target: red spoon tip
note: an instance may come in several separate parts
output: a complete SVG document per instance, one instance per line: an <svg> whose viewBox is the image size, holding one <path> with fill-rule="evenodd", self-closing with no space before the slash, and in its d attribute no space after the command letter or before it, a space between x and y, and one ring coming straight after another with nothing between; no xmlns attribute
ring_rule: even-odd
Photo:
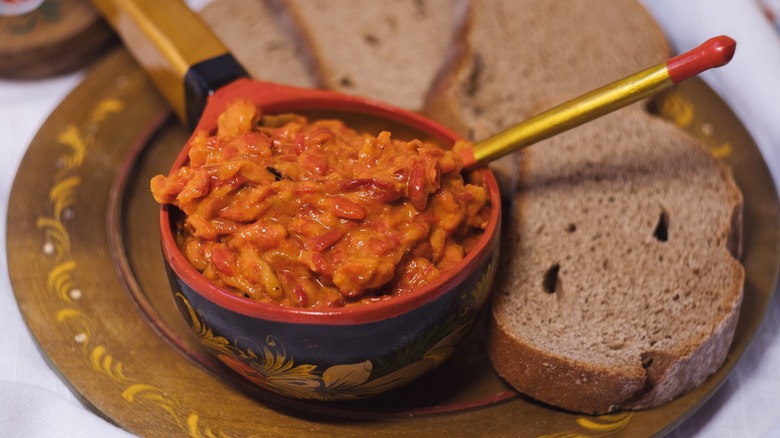
<svg viewBox="0 0 780 438"><path fill-rule="evenodd" d="M711 68L720 67L727 64L733 58L736 47L736 41L727 36L717 36L706 41L694 49L670 59L666 63L668 73L672 82L676 83L698 74Z"/></svg>

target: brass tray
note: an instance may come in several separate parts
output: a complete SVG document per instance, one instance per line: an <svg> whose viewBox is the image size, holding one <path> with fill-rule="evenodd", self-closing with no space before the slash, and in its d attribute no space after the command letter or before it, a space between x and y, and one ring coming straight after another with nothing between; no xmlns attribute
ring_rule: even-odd
<svg viewBox="0 0 780 438"><path fill-rule="evenodd" d="M780 261L779 208L772 180L758 149L733 113L701 80L690 80L654 102L654 110L704 139L715 155L731 166L745 197L745 236L743 261L747 272L745 299L734 342L724 366L703 386L658 409L601 416L583 416L541 405L514 392L495 375L485 355L479 328L447 364L411 386L377 398L355 403L299 403L268 394L239 381L201 348L177 312L165 279L158 242L158 210L148 191L149 177L165 171L188 136L136 64L121 47L107 55L49 117L31 144L18 171L10 198L7 231L9 270L18 304L30 329L50 363L79 396L100 415L131 432L145 436L239 436L258 435L397 436L401 434L452 436L646 436L668 434L717 390L748 345L763 318L774 290Z"/></svg>

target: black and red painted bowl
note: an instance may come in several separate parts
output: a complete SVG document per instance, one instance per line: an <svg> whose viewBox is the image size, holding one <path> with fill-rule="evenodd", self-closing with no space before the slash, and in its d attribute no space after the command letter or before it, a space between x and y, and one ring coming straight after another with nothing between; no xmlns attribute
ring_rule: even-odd
<svg viewBox="0 0 780 438"><path fill-rule="evenodd" d="M335 309L319 310L284 307L243 298L208 281L189 263L176 244L177 223L183 214L173 206L162 206L160 216L162 248L172 290L178 308L204 347L229 367L250 381L269 391L298 399L329 400L348 400L373 396L405 385L443 363L467 336L488 300L498 262L500 215L500 199L496 179L488 169L479 169L484 175L492 207L489 224L478 243L459 264L437 280L409 294L384 301ZM227 103L248 91L263 93L263 97L250 96L257 102L263 100L262 112L272 114L292 111L326 110L346 116L357 114L413 127L445 145L452 145L458 137L447 129L415 114L358 99L353 103L341 96L334 100L328 92L305 91L297 101L297 89L260 82L256 90L244 83L236 87L224 86L212 97L196 130L215 131L218 115ZM186 146L173 165L173 171L187 163ZM268 102L269 86L279 102Z"/></svg>

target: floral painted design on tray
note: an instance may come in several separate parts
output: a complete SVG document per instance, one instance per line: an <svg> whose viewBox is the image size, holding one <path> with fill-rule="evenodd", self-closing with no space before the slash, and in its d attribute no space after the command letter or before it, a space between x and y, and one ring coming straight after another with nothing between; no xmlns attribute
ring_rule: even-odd
<svg viewBox="0 0 780 438"><path fill-rule="evenodd" d="M79 171L83 165L102 123L109 118L119 116L126 107L121 93L132 92L143 84L144 78L138 75L117 78L117 94L100 98L84 124L68 123L56 138L63 151L54 161L55 169L44 210L48 213L37 218L36 226L42 232L44 241L41 251L51 263L46 279L47 289L61 306L55 313L55 321L72 334L72 340L82 353L88 368L122 388L121 397L128 403L142 405L149 404L168 413L176 425L189 436L228 436L222 433L215 433L207 426L202 425L199 414L190 410L166 389L141 382L129 375L123 361L112 353L112 348L102 342L97 323L91 316L79 308L79 302L89 299L90 291L83 289L79 286L79 276L86 274L71 253L71 238L69 227L77 214L76 210L82 181Z"/></svg>
<svg viewBox="0 0 780 438"><path fill-rule="evenodd" d="M633 412L623 412L615 414L608 414L592 417L577 417L576 424L586 432L578 431L579 432L570 431L543 435L538 438L575 438L602 437L612 435L624 429L629 423L633 416Z"/></svg>
<svg viewBox="0 0 780 438"><path fill-rule="evenodd" d="M686 95L675 90L670 90L653 102L653 109L663 117L670 120L681 128L688 131L705 142L710 152L715 158L724 159L732 154L734 148L730 141L719 141L718 139L724 137L716 135L715 128L710 122L701 119L693 102Z"/></svg>

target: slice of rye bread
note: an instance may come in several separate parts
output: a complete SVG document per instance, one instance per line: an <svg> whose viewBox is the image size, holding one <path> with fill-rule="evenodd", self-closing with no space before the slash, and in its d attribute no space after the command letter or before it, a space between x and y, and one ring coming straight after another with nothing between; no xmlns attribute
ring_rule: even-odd
<svg viewBox="0 0 780 438"><path fill-rule="evenodd" d="M399 0L391 2L348 0L336 2L325 0L283 0L286 9L314 61L314 66L324 88L371 98L413 111L421 110L425 96L435 76L443 64L452 38L464 21L467 0Z"/></svg>
<svg viewBox="0 0 780 438"><path fill-rule="evenodd" d="M519 186L492 302L487 351L499 375L520 391L540 401L572 411L596 413L656 407L697 386L720 367L725 360L736 326L743 293L744 269L736 259L740 249L742 196L728 172L693 138L670 123L645 113L637 104L522 151Z"/></svg>
<svg viewBox="0 0 780 438"><path fill-rule="evenodd" d="M311 60L305 49L299 46L296 32L292 30L294 26L280 8L276 0L220 0L208 4L199 14L204 21L231 51L236 58L247 70L254 79L275 83L310 88L314 88L320 85L312 67Z"/></svg>
<svg viewBox="0 0 780 438"><path fill-rule="evenodd" d="M474 141L483 139L524 119L553 98L569 99L663 61L669 56L669 49L662 32L641 4L635 0L591 0L583 2L563 0L472 0L462 32L455 38L447 62L440 71L426 98L425 112Z"/></svg>
<svg viewBox="0 0 780 438"><path fill-rule="evenodd" d="M641 4L635 0L599 0L579 1L557 0L472 0L466 24L456 38L447 59L429 91L422 112L474 141L481 140L523 120L549 102L559 103L663 61L669 56L670 50L662 32ZM510 195L516 176L515 158L511 155L489 164L498 178L502 194Z"/></svg>

